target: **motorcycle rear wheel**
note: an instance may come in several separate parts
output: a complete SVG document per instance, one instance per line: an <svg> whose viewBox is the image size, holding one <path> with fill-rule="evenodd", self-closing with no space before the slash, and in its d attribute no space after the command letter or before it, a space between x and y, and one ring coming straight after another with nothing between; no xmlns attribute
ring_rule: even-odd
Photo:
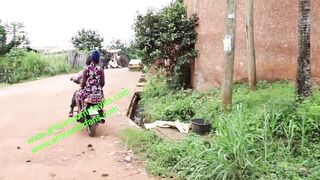
<svg viewBox="0 0 320 180"><path fill-rule="evenodd" d="M87 130L88 134L90 137L94 137L96 132L96 128L97 124L95 123L91 125L89 125L87 126Z"/></svg>

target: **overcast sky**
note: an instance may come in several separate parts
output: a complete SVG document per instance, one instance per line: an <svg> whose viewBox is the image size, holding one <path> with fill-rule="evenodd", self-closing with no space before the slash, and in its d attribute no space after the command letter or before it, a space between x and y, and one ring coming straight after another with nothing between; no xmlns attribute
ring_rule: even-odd
<svg viewBox="0 0 320 180"><path fill-rule="evenodd" d="M3 22L10 22L15 21L22 22L25 24L32 46L50 46L71 47L70 40L77 32L81 28L96 30L104 37L105 43L110 42L114 37L122 40L127 41L133 37L133 32L132 27L134 20L137 11L144 13L149 9L160 9L171 2L173 0L1 0L0 13L0 18Z"/></svg>

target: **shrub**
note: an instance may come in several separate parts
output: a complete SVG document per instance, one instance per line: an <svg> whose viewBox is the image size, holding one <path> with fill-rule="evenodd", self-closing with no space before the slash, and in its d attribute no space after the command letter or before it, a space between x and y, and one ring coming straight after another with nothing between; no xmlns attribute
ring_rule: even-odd
<svg viewBox="0 0 320 180"><path fill-rule="evenodd" d="M217 97L213 96L218 92L215 90L210 90L206 92L202 93L198 92L193 92L189 90L179 91L174 91L167 89L165 77L158 75L149 78L145 86L144 91L141 98L140 104L143 110L142 114L146 122L152 122L158 120L181 121L185 122L189 122L192 118L196 117L200 117L208 119L212 119L215 114L219 112L219 106L218 102Z"/></svg>
<svg viewBox="0 0 320 180"><path fill-rule="evenodd" d="M168 75L168 86L171 89L179 89L187 87L187 80L183 76L186 71L186 67L194 60L197 55L197 50L195 49L196 35L195 27L198 19L195 15L187 16L187 12L183 2L180 0L176 0L169 5L158 12L149 11L146 15L138 14L134 25L135 37L135 43L144 64L149 65L153 64L156 59L165 59L170 60L170 67L167 65Z"/></svg>
<svg viewBox="0 0 320 180"><path fill-rule="evenodd" d="M13 61L19 59L20 59L26 55L27 53L28 52L24 49L20 48L16 48L12 49L9 53L6 54L7 59Z"/></svg>
<svg viewBox="0 0 320 180"><path fill-rule="evenodd" d="M167 95L169 92L169 91L166 85L166 79L165 77L161 75L163 71L161 69L161 71L157 73L154 77L152 76L147 80L146 85L144 89L144 92L142 96L146 98L151 98L163 96Z"/></svg>
<svg viewBox="0 0 320 180"><path fill-rule="evenodd" d="M33 52L28 52L22 49L13 49L8 53L6 57L8 62L3 68L4 76L3 80L7 83L17 83L23 80L39 77L43 75L53 75L61 73L65 73L70 72L71 68L67 62L66 56L58 55L43 55Z"/></svg>

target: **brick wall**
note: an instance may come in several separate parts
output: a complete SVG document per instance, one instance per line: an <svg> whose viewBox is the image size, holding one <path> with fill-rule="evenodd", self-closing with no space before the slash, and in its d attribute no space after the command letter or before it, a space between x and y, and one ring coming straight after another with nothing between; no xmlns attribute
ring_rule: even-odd
<svg viewBox="0 0 320 180"><path fill-rule="evenodd" d="M258 80L267 80L271 81L284 79L295 80L298 45L298 1L290 0L254 0L254 21L255 41L257 68L257 76ZM189 14L196 13L199 18L199 25L197 28L198 38L196 47L199 51L199 55L192 67L192 83L194 88L202 90L221 85L223 68L223 61L224 57L222 40L225 32L225 22L226 0L184 0ZM234 77L236 81L247 81L246 45L245 14L245 0L238 0L236 39L236 48ZM311 37L313 72L313 81L320 85L320 4L319 0L312 0L312 25Z"/></svg>

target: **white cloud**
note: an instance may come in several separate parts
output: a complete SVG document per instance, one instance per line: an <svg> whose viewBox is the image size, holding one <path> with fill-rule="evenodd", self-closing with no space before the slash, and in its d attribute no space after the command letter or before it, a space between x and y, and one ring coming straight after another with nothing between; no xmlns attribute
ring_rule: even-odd
<svg viewBox="0 0 320 180"><path fill-rule="evenodd" d="M104 38L106 43L114 38L119 38L128 41L133 35L132 25L137 11L144 13L149 8L154 8L159 9L173 1L171 0L5 0L1 2L0 13L0 19L5 22L17 21L24 22L25 25L33 46L37 46L56 45L64 47L70 46L70 40L76 33L81 28L97 30Z"/></svg>

